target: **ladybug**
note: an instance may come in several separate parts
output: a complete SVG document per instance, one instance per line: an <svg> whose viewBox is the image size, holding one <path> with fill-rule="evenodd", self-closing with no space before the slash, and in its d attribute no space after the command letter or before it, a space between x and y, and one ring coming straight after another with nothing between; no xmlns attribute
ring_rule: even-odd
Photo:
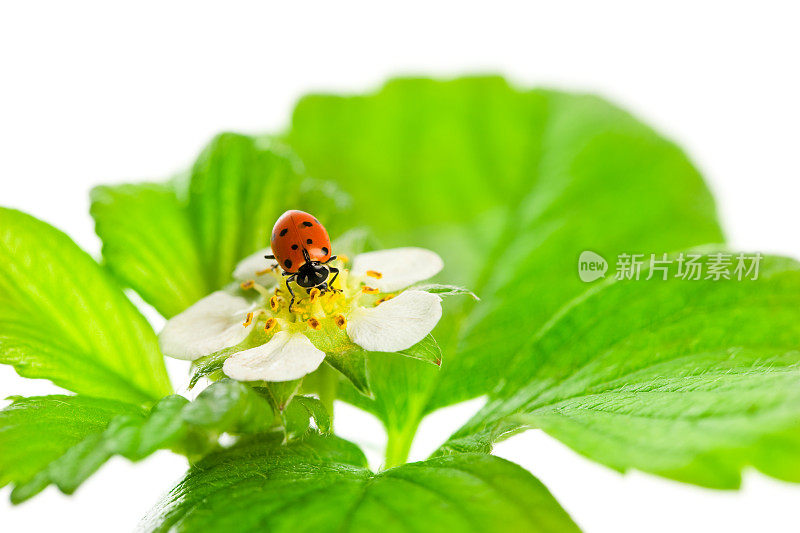
<svg viewBox="0 0 800 533"><path fill-rule="evenodd" d="M289 210L282 214L275 223L271 237L271 249L274 255L266 255L266 259L275 259L283 271L287 288L291 296L290 311L295 300L295 296L289 284L293 281L308 291L315 287L324 292L331 287L339 273L339 269L326 265L338 257L331 254L331 243L326 229L315 217L308 213L297 210ZM329 285L327 281L331 273L333 276Z"/></svg>

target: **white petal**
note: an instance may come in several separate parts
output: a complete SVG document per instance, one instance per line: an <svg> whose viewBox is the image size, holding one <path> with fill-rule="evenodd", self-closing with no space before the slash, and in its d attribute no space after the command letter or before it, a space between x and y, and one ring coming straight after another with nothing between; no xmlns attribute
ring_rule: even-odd
<svg viewBox="0 0 800 533"><path fill-rule="evenodd" d="M245 258L238 263L233 274L234 279L240 282L254 280L261 285L269 287L275 284L276 279L271 273L257 274L272 266L276 262L265 258L265 255L271 255L271 248L265 248Z"/></svg>
<svg viewBox="0 0 800 533"><path fill-rule="evenodd" d="M409 286L416 282L428 279L442 270L443 262L439 255L427 249L410 247L369 252L357 255L353 261L352 275L363 276L369 269L382 274L381 279L367 278L365 283L384 292L392 292Z"/></svg>
<svg viewBox="0 0 800 533"><path fill-rule="evenodd" d="M165 326L159 335L159 343L164 354L177 359L194 360L239 343L245 339L254 325L243 326L247 313L254 307L246 299L221 291L217 291L202 299L181 313L168 320Z"/></svg>
<svg viewBox="0 0 800 533"><path fill-rule="evenodd" d="M358 308L352 311L347 318L347 332L351 340L366 350L373 351L393 352L407 349L426 337L438 322L442 315L441 298L437 295L422 291L409 290L373 308Z"/></svg>
<svg viewBox="0 0 800 533"><path fill-rule="evenodd" d="M274 382L298 379L318 368L325 358L325 353L315 347L307 337L301 333L291 334L285 331L276 332L270 341L263 345L237 353L230 357L224 362L223 369L224 373L234 379L242 381L251 381L262 380Z"/></svg>

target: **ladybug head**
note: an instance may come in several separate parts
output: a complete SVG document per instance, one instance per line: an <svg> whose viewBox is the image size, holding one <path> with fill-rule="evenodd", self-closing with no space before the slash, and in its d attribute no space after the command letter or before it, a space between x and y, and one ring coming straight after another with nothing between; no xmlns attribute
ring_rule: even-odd
<svg viewBox="0 0 800 533"><path fill-rule="evenodd" d="M311 288L321 285L326 282L330 273L328 267L317 261L306 261L297 271L296 283L300 286L306 288Z"/></svg>

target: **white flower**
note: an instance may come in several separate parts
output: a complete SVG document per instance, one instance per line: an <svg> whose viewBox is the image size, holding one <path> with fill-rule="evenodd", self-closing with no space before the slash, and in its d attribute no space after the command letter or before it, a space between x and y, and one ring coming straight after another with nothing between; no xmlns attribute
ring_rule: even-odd
<svg viewBox="0 0 800 533"><path fill-rule="evenodd" d="M315 370L324 361L325 353L316 348L306 336L299 332L291 334L285 331L279 331L273 335L272 339L265 344L238 353L225 361L223 368L225 374L237 380L246 381L264 380L269 381L284 381L298 379Z"/></svg>
<svg viewBox="0 0 800 533"><path fill-rule="evenodd" d="M347 333L353 342L370 351L394 352L406 349L423 339L437 324L442 315L441 298L437 295L422 291L409 290L374 308L356 307L349 313L347 325Z"/></svg>
<svg viewBox="0 0 800 533"><path fill-rule="evenodd" d="M212 293L167 322L159 337L162 351L167 355L181 359L195 360L227 348L242 348L224 361L223 372L231 378L243 381L287 381L297 379L317 369L325 357L324 348L332 343L322 341L319 348L311 341L321 334L370 351L396 352L407 349L424 339L432 330L442 316L441 297L422 290L399 290L437 274L444 267L441 258L433 252L419 248L399 248L361 254L354 258L352 269L348 270L343 257L334 264L341 270L333 289L323 294L317 289L306 290L292 285L297 299L290 312L288 292L280 269L272 268L273 262L263 257L271 252L263 249L237 264L234 276L244 290L255 290L258 294L254 300L222 291ZM258 325L263 333L253 333Z"/></svg>
<svg viewBox="0 0 800 533"><path fill-rule="evenodd" d="M370 282L371 285L383 292L396 291L432 277L441 271L444 265L442 259L434 252L425 249L409 247L363 253L354 258L351 274L355 276L365 276L369 270L383 274L381 278Z"/></svg>
<svg viewBox="0 0 800 533"><path fill-rule="evenodd" d="M159 336L161 348L164 353L177 359L194 360L242 342L249 334L255 323L243 325L246 315L256 307L243 297L234 296L223 291L217 291L199 301L168 321Z"/></svg>
<svg viewBox="0 0 800 533"><path fill-rule="evenodd" d="M250 255L238 263L233 273L233 278L240 282L245 282L251 280L264 286L269 287L275 284L276 278L273 274L273 270L269 261L264 257L272 254L271 248L265 248Z"/></svg>

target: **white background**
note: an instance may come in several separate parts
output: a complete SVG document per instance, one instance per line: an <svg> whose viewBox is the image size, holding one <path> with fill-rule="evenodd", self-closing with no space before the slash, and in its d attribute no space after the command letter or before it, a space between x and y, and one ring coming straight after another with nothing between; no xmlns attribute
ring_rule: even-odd
<svg viewBox="0 0 800 533"><path fill-rule="evenodd" d="M377 87L387 76L408 73L444 76L478 72L503 73L519 84L598 92L625 106L688 149L715 192L730 242L743 249L777 252L800 257L798 194L800 103L798 9L781 3L636 2L426 2L305 2L296 6L233 2L4 2L0 8L0 204L23 209L67 231L94 255L100 250L88 213L87 190L94 184L163 177L186 166L212 134L227 129L251 132L274 130L285 125L294 100L308 90L361 91ZM635 473L620 475L584 459L545 435L531 431L498 446L497 453L521 464L539 477L587 532L694 531L796 531L799 488L748 472L741 492L714 492ZM0 490L0 527L4 532L51 531L124 531L132 529L141 515L185 470L182 458L162 452L137 465L115 458L69 499L52 488L16 509L7 504L8 489ZM341 431L367 445L369 454L379 457L382 436L376 420L342 405L336 416ZM478 406L474 402L439 414L425 425L414 458L422 458ZM56 389L46 382L22 380L6 367L0 370L0 395L48 393ZM183 383L185 368L171 364L176 383Z"/></svg>

